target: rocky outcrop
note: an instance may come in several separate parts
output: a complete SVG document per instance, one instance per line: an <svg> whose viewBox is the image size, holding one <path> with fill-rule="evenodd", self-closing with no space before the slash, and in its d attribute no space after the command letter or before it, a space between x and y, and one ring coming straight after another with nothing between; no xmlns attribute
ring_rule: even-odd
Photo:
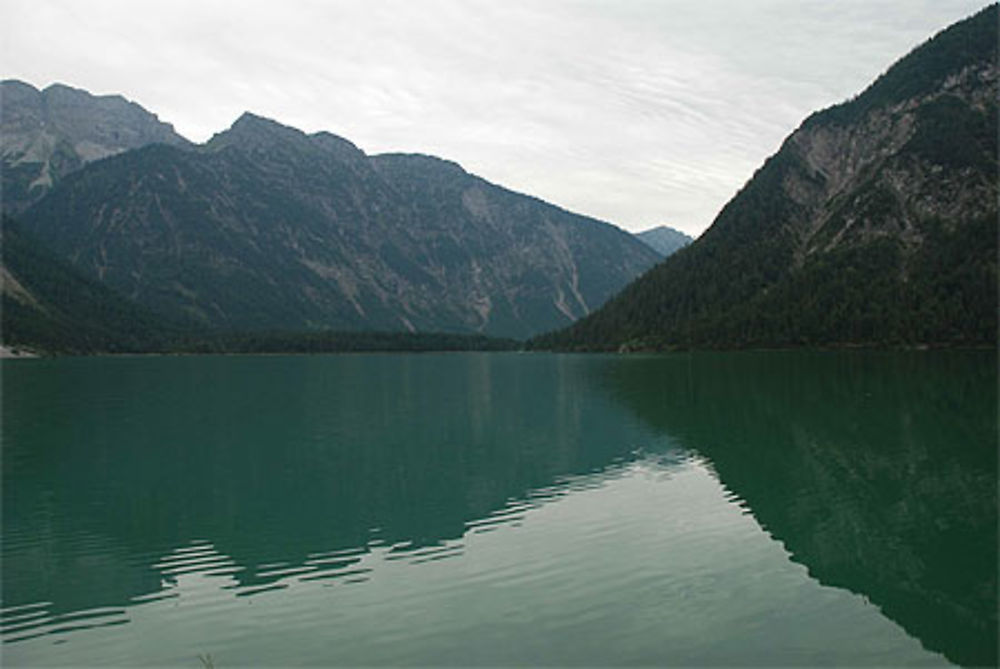
<svg viewBox="0 0 1000 669"><path fill-rule="evenodd" d="M179 146L189 144L172 127L138 105L119 96L95 96L85 91L56 83L40 91L29 84L15 80L4 80L0 85L0 157L3 175L3 211L18 212L39 199L67 174L92 161L153 143L164 143Z"/></svg>
<svg viewBox="0 0 1000 669"><path fill-rule="evenodd" d="M825 253L844 245L870 242L873 238L889 236L899 239L907 252L913 252L926 240L920 224L927 219L938 219L953 226L964 220L985 216L995 210L996 172L995 136L998 67L995 61L984 60L970 64L948 77L935 90L868 112L856 123L842 124L835 113L817 115L787 140L785 149L797 158L804 170L787 174L783 185L786 196L809 209L812 215L797 223L798 245L796 259L800 265L810 254ZM957 131L957 137L947 137L944 126Z"/></svg>

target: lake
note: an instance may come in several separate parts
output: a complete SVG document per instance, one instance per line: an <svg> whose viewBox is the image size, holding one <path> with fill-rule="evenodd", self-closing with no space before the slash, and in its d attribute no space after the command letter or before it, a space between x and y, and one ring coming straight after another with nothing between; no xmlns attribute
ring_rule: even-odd
<svg viewBox="0 0 1000 669"><path fill-rule="evenodd" d="M997 356L991 351L706 353L621 356L478 354L69 358L3 361L2 653L4 665L161 665L202 667L199 654L220 668L249 665L972 665L997 663Z"/></svg>

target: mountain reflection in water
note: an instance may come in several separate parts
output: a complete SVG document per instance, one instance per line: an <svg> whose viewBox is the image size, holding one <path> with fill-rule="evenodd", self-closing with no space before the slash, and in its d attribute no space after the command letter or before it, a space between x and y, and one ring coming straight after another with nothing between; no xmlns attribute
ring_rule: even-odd
<svg viewBox="0 0 1000 669"><path fill-rule="evenodd" d="M92 359L37 361L33 367L9 365L4 368L3 604L6 609L47 601L50 616L99 607L118 607L157 593L182 569L226 569L246 592L275 583L294 569L337 574L374 546L396 546L398 552L418 554L461 538L470 526L515 522L517 505L536 504L587 481L574 478L633 458L632 450L649 432L615 419L621 411L587 385L579 365L555 365L531 356L379 355L246 359L246 365L234 358Z"/></svg>
<svg viewBox="0 0 1000 669"><path fill-rule="evenodd" d="M646 422L707 459L725 487L742 499L759 523L823 584L844 588L868 598L927 647L962 665L997 665L997 362L995 352L774 352L630 357L603 369L601 384Z"/></svg>
<svg viewBox="0 0 1000 669"><path fill-rule="evenodd" d="M14 663L177 663L203 649L228 662L491 664L894 663L943 661L913 640L959 664L990 664L996 661L996 357L992 354L950 352L919 354L845 353L678 354L661 356L419 355L60 359L15 361L3 367L3 607L0 618L5 660Z"/></svg>

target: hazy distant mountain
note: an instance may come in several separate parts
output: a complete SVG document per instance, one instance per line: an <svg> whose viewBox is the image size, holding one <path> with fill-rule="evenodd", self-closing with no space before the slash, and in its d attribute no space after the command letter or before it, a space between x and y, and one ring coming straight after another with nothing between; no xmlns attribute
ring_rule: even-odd
<svg viewBox="0 0 1000 669"><path fill-rule="evenodd" d="M708 231L694 243L664 261L592 315L564 331L539 339L539 346L596 349L686 346L765 346L819 343L955 343L995 345L997 333L997 74L997 4L937 35L898 62L857 98L810 116L724 208Z"/></svg>
<svg viewBox="0 0 1000 669"><path fill-rule="evenodd" d="M635 234L636 237L658 252L661 256L666 257L671 255L692 242L692 238L684 233L668 226L661 225Z"/></svg>
<svg viewBox="0 0 1000 669"><path fill-rule="evenodd" d="M28 84L15 80L5 80L0 83L0 165L3 183L3 211L17 212L36 201L64 176L91 161L152 143L164 143L181 146L188 141L175 133L171 125L159 121L155 115L120 96L95 96L85 91L55 83L41 91Z"/></svg>
<svg viewBox="0 0 1000 669"><path fill-rule="evenodd" d="M572 322L594 308L659 259L654 252L622 230L493 185L444 160L422 156L387 155L370 158L346 140L324 132L311 135L247 113L230 128L196 149L156 144L93 163L65 177L60 185L23 215L24 227L84 273L160 314L223 329L343 329L478 332L494 335L525 336Z"/></svg>

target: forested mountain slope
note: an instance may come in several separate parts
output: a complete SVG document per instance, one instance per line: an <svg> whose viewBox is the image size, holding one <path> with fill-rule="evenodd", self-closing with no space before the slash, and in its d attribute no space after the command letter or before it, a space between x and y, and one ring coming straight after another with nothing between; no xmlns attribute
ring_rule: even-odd
<svg viewBox="0 0 1000 669"><path fill-rule="evenodd" d="M4 216L0 238L2 253L0 269L2 303L0 307L0 331L4 345L21 346L38 351L64 353L119 352L151 350L161 345L164 340L179 329L176 325L166 323L96 281L85 278L22 231L14 221Z"/></svg>
<svg viewBox="0 0 1000 669"><path fill-rule="evenodd" d="M722 210L708 232L637 280L597 312L562 331L539 337L532 345L543 348L607 350L642 348L781 346L820 344L994 344L997 328L997 4L945 30L901 59L858 97L809 117Z"/></svg>

